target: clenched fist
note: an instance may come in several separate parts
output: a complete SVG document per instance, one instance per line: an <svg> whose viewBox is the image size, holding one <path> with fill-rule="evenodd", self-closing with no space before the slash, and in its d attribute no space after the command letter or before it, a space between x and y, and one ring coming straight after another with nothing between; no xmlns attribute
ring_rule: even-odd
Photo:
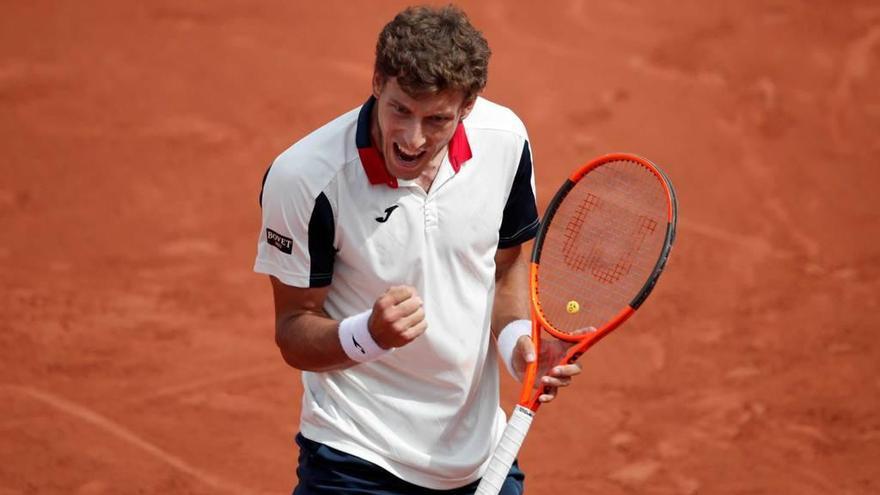
<svg viewBox="0 0 880 495"><path fill-rule="evenodd" d="M373 340L384 349L404 346L411 342L425 332L427 325L423 308L423 303L415 288L408 286L393 286L377 299L374 304L368 325Z"/></svg>

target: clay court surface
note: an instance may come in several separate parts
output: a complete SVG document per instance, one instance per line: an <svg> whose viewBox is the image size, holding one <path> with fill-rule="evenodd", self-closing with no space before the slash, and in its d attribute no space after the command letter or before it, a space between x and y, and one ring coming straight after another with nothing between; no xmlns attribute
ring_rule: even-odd
<svg viewBox="0 0 880 495"><path fill-rule="evenodd" d="M584 356L585 376L538 415L521 457L529 494L880 494L880 316L880 221L876 198L880 161L880 8L874 1L687 2L557 2L551 7L500 1L463 3L495 51L486 96L516 110L530 129L542 209L571 167L604 152L633 151L661 163L679 189L680 233L667 272L652 296L633 320ZM301 391L298 372L286 367L274 346L270 283L251 271L259 226L257 197L264 168L291 142L367 98L375 35L404 2L213 2L6 1L0 21L0 467L0 494L288 494L295 481L295 435ZM517 389L509 379L503 391L509 411Z"/></svg>

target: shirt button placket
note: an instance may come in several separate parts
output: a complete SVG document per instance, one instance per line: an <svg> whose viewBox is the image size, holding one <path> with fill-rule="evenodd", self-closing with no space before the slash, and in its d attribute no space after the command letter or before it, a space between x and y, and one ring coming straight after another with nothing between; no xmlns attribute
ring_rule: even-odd
<svg viewBox="0 0 880 495"><path fill-rule="evenodd" d="M433 201L426 201L424 208L425 230L428 231L438 228L438 219L437 210L436 206Z"/></svg>

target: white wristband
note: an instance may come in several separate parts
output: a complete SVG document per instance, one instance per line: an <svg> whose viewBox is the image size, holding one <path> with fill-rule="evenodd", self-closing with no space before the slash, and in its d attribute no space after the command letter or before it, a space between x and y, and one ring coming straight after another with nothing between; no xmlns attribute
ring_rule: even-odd
<svg viewBox="0 0 880 495"><path fill-rule="evenodd" d="M509 373L516 379L520 379L514 371L512 363L513 352L519 338L524 335L531 336L532 328L532 322L529 320L516 320L507 324L501 331L498 336L497 343L498 354L504 363Z"/></svg>
<svg viewBox="0 0 880 495"><path fill-rule="evenodd" d="M353 360L359 362L366 362L375 360L391 351L391 349L383 349L375 342L370 333L368 325L369 319L371 315L371 310L366 311L346 318L340 322L338 334L342 348L348 357Z"/></svg>

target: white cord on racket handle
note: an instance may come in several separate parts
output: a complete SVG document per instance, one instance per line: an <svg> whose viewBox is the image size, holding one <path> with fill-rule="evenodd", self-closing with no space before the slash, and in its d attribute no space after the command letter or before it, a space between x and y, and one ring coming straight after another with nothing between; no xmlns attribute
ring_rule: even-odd
<svg viewBox="0 0 880 495"><path fill-rule="evenodd" d="M342 348L348 357L353 360L361 363L372 361L379 358L392 351L394 349L384 349L377 344L370 333L368 325L372 310L366 311L346 318L340 322L339 327L338 334Z"/></svg>
<svg viewBox="0 0 880 495"><path fill-rule="evenodd" d="M513 368L513 354L516 344L520 337L524 335L531 336L532 330L532 321L525 319L513 321L507 324L499 333L497 340L498 353L510 375L516 379L520 380Z"/></svg>
<svg viewBox="0 0 880 495"><path fill-rule="evenodd" d="M517 405L511 416L507 426L483 477L478 485L475 495L498 495L505 480L525 438L534 417L534 412L523 406Z"/></svg>

